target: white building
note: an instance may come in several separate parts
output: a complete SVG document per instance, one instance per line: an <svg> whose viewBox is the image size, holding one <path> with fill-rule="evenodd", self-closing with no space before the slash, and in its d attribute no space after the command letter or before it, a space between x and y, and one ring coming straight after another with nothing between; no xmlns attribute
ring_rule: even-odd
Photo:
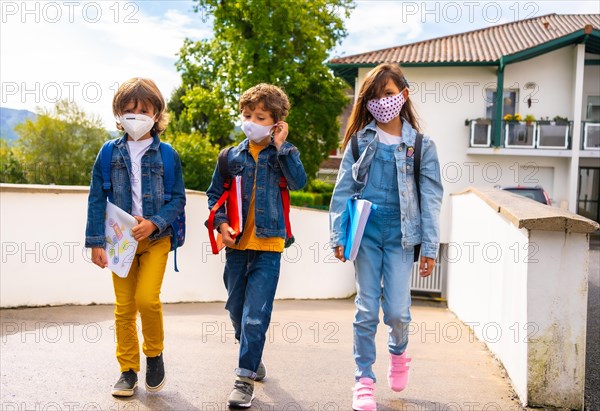
<svg viewBox="0 0 600 411"><path fill-rule="evenodd" d="M356 94L367 72L379 63L390 62L400 64L410 85L410 95L421 120L422 131L433 138L437 145L446 196L442 209L441 243L449 242L450 201L446 197L469 186L481 186L540 185L546 190L554 205L599 221L600 175L600 15L562 15L552 14L483 29L330 60L329 66L352 86ZM495 121L517 112L523 117L530 114L537 120L530 124ZM556 116L569 120L565 124L551 122ZM496 94L497 87L503 90L502 96Z"/></svg>

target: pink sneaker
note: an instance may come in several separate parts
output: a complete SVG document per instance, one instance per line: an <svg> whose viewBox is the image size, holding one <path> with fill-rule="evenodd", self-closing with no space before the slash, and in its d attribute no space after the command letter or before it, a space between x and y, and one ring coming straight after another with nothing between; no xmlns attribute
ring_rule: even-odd
<svg viewBox="0 0 600 411"><path fill-rule="evenodd" d="M361 378L356 383L353 389L353 397L352 406L353 410L360 411L376 411L376 403L374 395L374 381L370 378Z"/></svg>
<svg viewBox="0 0 600 411"><path fill-rule="evenodd" d="M409 367L405 364L411 361L411 358L406 357L406 353L402 353L401 355L390 354L390 364L388 372L388 381L390 388L394 391L399 392L405 389L407 385L408 379L408 375Z"/></svg>

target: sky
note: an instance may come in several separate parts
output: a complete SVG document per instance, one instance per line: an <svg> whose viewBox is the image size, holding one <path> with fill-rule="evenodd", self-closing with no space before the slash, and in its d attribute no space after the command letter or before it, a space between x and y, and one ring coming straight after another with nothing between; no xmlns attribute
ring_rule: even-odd
<svg viewBox="0 0 600 411"><path fill-rule="evenodd" d="M212 18L204 12L193 13L193 0L151 1L86 0L72 1L20 1L0 0L0 80L1 92L0 107L31 110L50 109L58 99L68 99L77 103L89 114L99 117L107 129L116 130L111 108L112 97L121 81L137 76L153 78L167 99L182 81L175 67L178 52L185 38L196 40L212 37ZM600 1L426 1L358 0L346 23L348 35L331 53L330 57L346 56L477 29L522 19L550 14L600 13Z"/></svg>

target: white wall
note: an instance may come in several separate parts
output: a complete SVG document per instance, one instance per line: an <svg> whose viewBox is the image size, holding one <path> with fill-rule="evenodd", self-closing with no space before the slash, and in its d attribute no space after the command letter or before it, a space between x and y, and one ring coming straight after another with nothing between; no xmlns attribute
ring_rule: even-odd
<svg viewBox="0 0 600 411"><path fill-rule="evenodd" d="M528 263L527 306L528 322L535 325L531 328L532 336L528 349L529 367L529 397L533 404L578 404L582 402L585 380L586 325L587 319L589 245L586 234L567 234L562 232L531 231L530 243L535 245L535 253Z"/></svg>
<svg viewBox="0 0 600 411"><path fill-rule="evenodd" d="M436 142L442 170L442 177L445 190L441 216L441 243L449 242L450 222L449 193L460 191L469 186L515 185L519 184L542 185L550 195L553 204L566 206L569 198L569 184L570 164L569 159L552 157L467 154L469 143L469 128L464 125L465 120L486 116L486 89L496 89L496 67L481 66L477 67L407 67L402 69L411 86L411 97L421 121L422 130ZM526 61L505 66L504 89L519 88L517 110L523 117L528 114L553 118L556 114L573 120L573 70L576 50L572 45ZM363 79L371 68L359 68L358 85L362 84ZM537 86L532 90L522 88L529 82L535 82ZM528 95L533 99L532 107L528 108L526 102Z"/></svg>
<svg viewBox="0 0 600 411"><path fill-rule="evenodd" d="M516 109L524 118L526 114L533 114L537 119L543 116L551 119L557 115L568 117L571 121L574 116L573 109L574 103L573 99L575 94L573 87L575 75L574 70L574 63L576 55L576 46L568 46L529 60L507 65L505 69L504 89L514 88L519 89L519 100ZM524 85L529 82L537 83L537 88L524 90ZM526 101L529 96L532 100L532 106L528 109Z"/></svg>
<svg viewBox="0 0 600 411"><path fill-rule="evenodd" d="M545 223L548 230L558 225L567 226L568 214L553 214L553 209L520 197L512 198L504 197L501 203L470 193L451 196L452 216L451 240L449 244L447 288L448 306L461 320L471 327L478 338L483 341L503 364L522 403L528 405L553 406L582 410L585 378L585 353L589 243L588 234L533 230L517 227L521 222L534 216ZM505 208L509 203L513 222L497 211ZM493 197L512 196L499 190Z"/></svg>
<svg viewBox="0 0 600 411"><path fill-rule="evenodd" d="M517 229L509 222L499 217L498 213L474 194L451 196L452 204L451 241L449 245L447 288L448 292L448 306L461 320L470 325L478 339L485 342L490 350L501 360L517 393L523 402L527 402L527 346L525 342L527 322L527 253L528 235L527 230ZM453 250L461 251L453 255Z"/></svg>
<svg viewBox="0 0 600 411"><path fill-rule="evenodd" d="M0 306L112 303L114 298L110 271L102 270L91 263L84 245L88 191L86 187L44 187L37 189L28 186L17 193L12 185L1 185L0 217L1 259L0 292ZM292 207L291 215L292 227L297 243L285 251L282 258L282 268L276 298L346 298L355 292L353 269L351 264L337 262L329 249L328 214L322 211ZM179 273L174 272L171 252L160 299L165 302L198 301L224 301L226 295L222 279L224 255L212 256L204 222L208 216L207 199L203 193L188 191L186 208L187 224L186 244L178 251Z"/></svg>

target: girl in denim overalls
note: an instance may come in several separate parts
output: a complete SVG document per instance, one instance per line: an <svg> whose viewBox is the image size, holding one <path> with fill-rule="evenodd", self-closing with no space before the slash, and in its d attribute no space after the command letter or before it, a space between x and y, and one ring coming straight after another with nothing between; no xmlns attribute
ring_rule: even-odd
<svg viewBox="0 0 600 411"><path fill-rule="evenodd" d="M420 179L421 203L419 208L414 177L414 149L418 126L415 113L408 95L408 83L399 67L391 64L382 64L369 72L362 85L351 115L343 142L344 154L330 206L331 238L337 258L344 262L344 248L348 218L347 200L356 195L375 204L371 211L355 262L357 295L355 301L357 309L354 324L354 354L356 366L353 406L354 410L375 410L374 384L376 380L372 367L375 361L375 337L381 303L384 314L383 319L389 330L388 345L390 360L388 382L392 390L401 391L407 386L409 357L405 353L408 342L408 329L410 321L410 287L415 245L421 244L420 275L424 277L432 273L439 245L439 214L443 192L438 159L434 143L427 137L423 138L421 156ZM355 161L349 141L356 134L360 157Z"/></svg>

